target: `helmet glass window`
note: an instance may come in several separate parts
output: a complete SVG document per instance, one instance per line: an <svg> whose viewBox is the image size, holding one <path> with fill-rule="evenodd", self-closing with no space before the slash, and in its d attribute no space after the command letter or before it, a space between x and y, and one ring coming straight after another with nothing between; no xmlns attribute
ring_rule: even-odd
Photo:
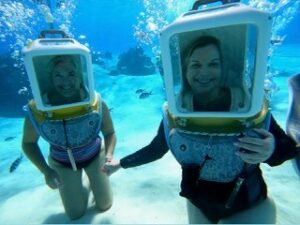
<svg viewBox="0 0 300 225"><path fill-rule="evenodd" d="M89 92L92 91L88 89L88 79L87 66L86 59L82 56L78 54L71 55L55 55L39 56L33 57L33 64L35 71L42 102L44 106L57 106L77 103L82 102L89 101Z"/></svg>
<svg viewBox="0 0 300 225"><path fill-rule="evenodd" d="M180 112L246 112L250 110L251 104L252 90L254 79L257 31L256 26L243 24L221 27L179 33L171 36L169 44L172 69L173 88L175 99L175 105Z"/></svg>

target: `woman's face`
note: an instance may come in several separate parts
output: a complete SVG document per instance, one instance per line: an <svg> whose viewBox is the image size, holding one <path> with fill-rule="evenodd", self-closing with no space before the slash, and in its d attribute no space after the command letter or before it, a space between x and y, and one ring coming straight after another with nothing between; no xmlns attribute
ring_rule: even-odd
<svg viewBox="0 0 300 225"><path fill-rule="evenodd" d="M221 67L221 61L220 54L217 47L211 44L203 47L196 48L191 55L187 68L186 78L194 94L198 94L211 92L220 87L221 75L222 74Z"/></svg>
<svg viewBox="0 0 300 225"><path fill-rule="evenodd" d="M58 93L64 97L71 97L77 93L80 89L80 79L77 74L73 64L70 62L61 62L55 66L52 72L52 78L54 86L54 87Z"/></svg>

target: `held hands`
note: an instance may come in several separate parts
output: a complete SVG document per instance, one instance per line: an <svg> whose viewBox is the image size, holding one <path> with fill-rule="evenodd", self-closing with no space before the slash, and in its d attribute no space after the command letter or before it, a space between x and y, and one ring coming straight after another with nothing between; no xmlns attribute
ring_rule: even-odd
<svg viewBox="0 0 300 225"><path fill-rule="evenodd" d="M265 161L271 156L274 151L275 147L275 140L273 134L268 131L264 129L256 129L256 128L245 134L247 135L238 139L238 141L233 144L241 149L236 154L241 157L242 160L246 162L251 164L255 164L260 163Z"/></svg>
<svg viewBox="0 0 300 225"><path fill-rule="evenodd" d="M120 161L121 160L115 160L110 158L110 160L106 160L106 162L104 166L102 167L101 171L105 173L109 176L121 168Z"/></svg>
<svg viewBox="0 0 300 225"><path fill-rule="evenodd" d="M63 187L63 183L60 179L59 176L56 171L50 168L49 168L47 172L44 174L46 183L51 189L55 189Z"/></svg>

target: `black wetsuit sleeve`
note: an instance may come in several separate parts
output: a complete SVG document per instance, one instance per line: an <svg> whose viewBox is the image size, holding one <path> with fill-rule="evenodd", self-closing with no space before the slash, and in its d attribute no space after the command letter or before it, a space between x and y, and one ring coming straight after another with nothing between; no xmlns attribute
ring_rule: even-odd
<svg viewBox="0 0 300 225"><path fill-rule="evenodd" d="M273 117L274 116L271 116L270 127L269 131L274 135L275 141L275 148L273 153L269 159L264 162L268 163L271 166L276 166L281 164L287 160L294 158L296 156L297 150L295 141L287 135L284 131L277 123Z"/></svg>
<svg viewBox="0 0 300 225"><path fill-rule="evenodd" d="M169 148L168 147L165 137L163 123L161 121L157 134L150 144L144 147L132 154L125 157L120 160L120 164L122 168L127 168L139 166L156 160L161 158L162 156L166 154Z"/></svg>

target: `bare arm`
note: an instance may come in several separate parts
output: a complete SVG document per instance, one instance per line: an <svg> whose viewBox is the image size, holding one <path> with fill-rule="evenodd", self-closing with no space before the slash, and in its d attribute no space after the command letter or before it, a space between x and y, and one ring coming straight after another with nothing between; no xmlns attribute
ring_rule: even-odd
<svg viewBox="0 0 300 225"><path fill-rule="evenodd" d="M23 131L22 148L24 152L26 155L35 166L44 174L49 170L49 167L46 162L42 154L37 142L38 142L39 136L37 132L35 130L33 126L28 117L26 117L24 123Z"/></svg>
<svg viewBox="0 0 300 225"><path fill-rule="evenodd" d="M36 132L33 126L28 117L26 117L24 123L23 131L22 148L25 154L29 159L41 172L45 177L46 182L50 188L56 188L61 185L58 176L54 170L49 167L38 145L39 134Z"/></svg>
<svg viewBox="0 0 300 225"><path fill-rule="evenodd" d="M116 137L114 129L112 120L110 114L109 110L105 102L102 102L102 110L103 114L102 131L104 138L105 145L105 149L106 157L107 161L110 161L113 157L113 155L116 143Z"/></svg>

